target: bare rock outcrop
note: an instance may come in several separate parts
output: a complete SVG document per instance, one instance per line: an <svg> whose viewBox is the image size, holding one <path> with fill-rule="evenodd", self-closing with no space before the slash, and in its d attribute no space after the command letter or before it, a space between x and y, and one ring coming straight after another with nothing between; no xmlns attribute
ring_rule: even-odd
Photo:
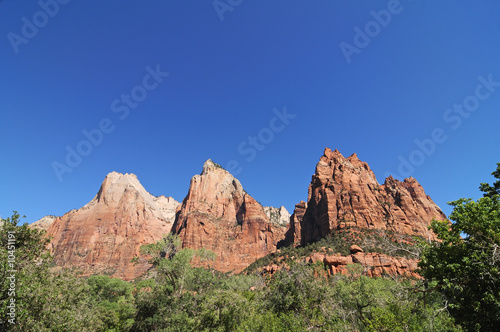
<svg viewBox="0 0 500 332"><path fill-rule="evenodd" d="M284 206L279 207L281 208L271 207L264 207L264 210L267 216L271 223L282 226L285 226L289 224L291 215L290 214Z"/></svg>
<svg viewBox="0 0 500 332"><path fill-rule="evenodd" d="M284 240L280 242L280 244L278 247L294 245L292 246L299 246L301 243L301 226L305 214L307 209L307 202L302 201L295 205L294 212L290 218L290 220L285 236Z"/></svg>
<svg viewBox="0 0 500 332"><path fill-rule="evenodd" d="M189 191L182 204L171 232L179 235L184 247L195 249L204 248L213 251L216 255L216 259L210 266L222 272L240 272L257 259L275 251L277 245L277 241L284 237L285 227L272 224L266 214L263 207L252 197L246 193L238 180L220 166L209 160L204 164L202 174L194 176L191 180Z"/></svg>
<svg viewBox="0 0 500 332"><path fill-rule="evenodd" d="M157 205L160 212L167 222L173 224L175 220L176 214L177 211L180 205L181 204L174 199L174 198L162 195L157 197L156 198L155 196L154 201Z"/></svg>
<svg viewBox="0 0 500 332"><path fill-rule="evenodd" d="M380 185L366 162L361 162L355 154L345 159L338 150L333 151L327 148L317 165L309 187L308 204L300 226L300 240L302 245L319 240L337 230L349 227L390 230L398 233L421 236L427 239L435 239L435 235L427 229L433 218L443 221L447 217L425 192L421 185L413 178L406 179L402 182L390 177L386 179L384 184ZM295 226L294 238L299 237L299 232Z"/></svg>
<svg viewBox="0 0 500 332"><path fill-rule="evenodd" d="M333 254L324 250L318 251L300 259L301 262L308 264L324 263L325 275L332 276L339 274L344 275L351 273L362 274L370 277L393 276L391 277L400 276L416 278L422 278L416 271L418 267L418 260L413 258L399 257L395 257L384 254L372 252L365 252L360 248L356 246L355 250L349 255L345 256L339 253ZM257 270L262 274L267 275L271 275L282 269L288 270L289 267L284 256L280 256L277 261L275 261L271 264L261 267Z"/></svg>
<svg viewBox="0 0 500 332"><path fill-rule="evenodd" d="M30 228L41 230L47 230L50 226L58 217L51 215L47 215L49 216L45 216L29 225Z"/></svg>
<svg viewBox="0 0 500 332"><path fill-rule="evenodd" d="M48 235L53 237L49 246L54 256L55 262L59 266L75 268L82 271L82 275L101 274L106 274L128 280L135 278L144 273L150 267L146 262L132 263L132 259L139 256L140 246L156 242L169 233L172 228L176 207L179 203L171 198L153 196L145 190L134 174L122 174L113 172L107 175L98 193L88 204L77 210L73 210L58 218L48 227Z"/></svg>
<svg viewBox="0 0 500 332"><path fill-rule="evenodd" d="M370 252L371 253L366 253L359 251L348 256L343 256L339 254L333 255L317 253L313 254L305 259L307 263L314 263L320 261L324 263L329 275L341 274L345 275L349 273L348 265L359 263L363 268L361 272L363 274L372 277L379 277L384 275L395 276L404 276L408 277L421 278L415 271L417 268L418 260L404 257L394 257L383 254Z"/></svg>

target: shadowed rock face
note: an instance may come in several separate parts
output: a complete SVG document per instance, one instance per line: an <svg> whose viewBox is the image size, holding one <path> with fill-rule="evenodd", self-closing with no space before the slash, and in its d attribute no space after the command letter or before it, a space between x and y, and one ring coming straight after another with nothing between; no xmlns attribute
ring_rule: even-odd
<svg viewBox="0 0 500 332"><path fill-rule="evenodd" d="M316 167L309 189L307 208L300 223L300 231L296 225L293 231L291 226L289 232L296 232L292 235L288 234L288 238L294 238L296 243L300 233L300 241L302 245L316 241L337 230L351 226L360 228L379 229L385 229L410 235L416 235L429 239L435 239L435 235L427 229L433 218L444 220L446 216L424 191L421 185L413 178L406 179L402 182L390 177L386 179L382 186L378 183L374 174L367 163L360 161L355 153L346 159L337 150L333 151L327 148ZM299 210L299 218L302 213L302 205Z"/></svg>
<svg viewBox="0 0 500 332"><path fill-rule="evenodd" d="M302 201L295 205L294 212L290 218L290 222L287 229L284 240L280 242L279 247L288 246L292 245L295 246L299 246L301 243L301 226L305 214L307 209L307 202Z"/></svg>
<svg viewBox="0 0 500 332"><path fill-rule="evenodd" d="M209 160L204 165L202 173L192 178L188 194L182 204L172 231L180 236L184 247L195 249L205 248L212 251L216 254L216 260L209 265L219 271L226 272L233 271L237 273L241 271L258 258L262 257L275 250L278 241L284 236L285 228L274 225L270 222L262 206L244 191L239 181L228 172Z"/></svg>
<svg viewBox="0 0 500 332"><path fill-rule="evenodd" d="M77 210L73 210L55 220L48 229L48 235L53 237L50 246L57 265L65 267L75 267L80 270L86 275L97 273L104 273L127 280L133 279L146 271L149 266L145 261L135 265L129 261L133 258L139 256L140 245L154 243L170 232L178 203L174 200L163 196L155 197L148 193L133 174L122 174L113 172L107 175L98 193L93 200L83 207Z"/></svg>

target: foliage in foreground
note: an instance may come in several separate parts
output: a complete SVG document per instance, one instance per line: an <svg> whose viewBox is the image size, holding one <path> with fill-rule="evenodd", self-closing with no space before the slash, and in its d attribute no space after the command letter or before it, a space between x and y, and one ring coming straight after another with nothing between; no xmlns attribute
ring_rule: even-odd
<svg viewBox="0 0 500 332"><path fill-rule="evenodd" d="M209 266L214 257L211 252L181 249L179 239L171 235L155 244L144 246L142 252L149 256L153 269L149 277L131 283L105 276L93 276L86 279L76 277L74 273L51 267L52 257L44 250L48 243L43 231L31 229L26 225L19 226L20 216L15 211L12 217L0 221L0 331L290 331L459 331L463 328L468 331L495 331L500 323L500 163L493 174L498 180L493 185L481 184L484 197L478 200L462 199L452 202L454 210L450 217L454 223L433 221L432 228L441 241L425 245L420 266L425 281L387 278L370 278L360 275L361 266L348 265L349 275L325 278L321 264L310 265L287 261L291 269L279 271L269 278L253 273L259 265L270 263L274 257L270 256L249 267L246 274L227 275L209 269L191 267L193 257ZM412 250L411 241L391 238L391 234L368 233L358 239L366 250L385 252L392 255L420 255L420 250ZM354 231L340 236L328 238L307 247L283 249L279 256L301 257L324 248L346 254L348 243L345 238L355 239L361 233ZM8 323L14 310L15 324Z"/></svg>
<svg viewBox="0 0 500 332"><path fill-rule="evenodd" d="M2 241L0 273L7 274L5 240L9 230L16 232L17 267L16 320L16 325L0 324L0 329L13 331L241 331L458 331L445 308L445 299L438 293L428 294L424 304L423 294L415 291L419 286L419 281L399 280L387 278L371 278L360 276L358 266L350 266L350 276L321 277L322 265L292 264L289 271L281 271L268 278L255 274L227 275L208 269L190 267L193 257L210 261L214 257L210 252L181 249L179 239L171 235L155 244L143 247L143 253L148 254L154 267L150 278L129 282L104 276L93 276L85 279L76 277L68 271L54 270L50 264L50 257L44 250L46 242L41 231L18 225L19 215L6 219L0 232ZM7 280L3 278L0 287L0 319L6 323L9 301Z"/></svg>
<svg viewBox="0 0 500 332"><path fill-rule="evenodd" d="M282 270L265 280L259 275L217 275L205 270L197 270L198 278L203 280L206 287L197 291L190 290L194 285L185 284L185 293L176 295L168 285L156 284L147 291L139 291L137 297L138 313L133 331L400 331L459 331L446 311L444 298L438 293L428 294L424 304L423 294L415 291L419 286L419 281L399 280L388 278L371 278L360 275L360 266L350 266L351 274L326 279L317 275L323 268L304 264L297 264L288 270Z"/></svg>
<svg viewBox="0 0 500 332"><path fill-rule="evenodd" d="M496 181L493 186L484 183L479 187L484 193L484 197L474 201L470 199L461 199L448 203L455 208L449 218L455 223L433 221L432 228L442 242L430 245L424 252L420 266L424 277L428 279L430 286L435 288L445 295L450 302L449 306L450 312L468 331L496 331L500 325L500 198L498 194L500 190L500 181ZM496 178L500 180L500 162L496 171L492 173Z"/></svg>

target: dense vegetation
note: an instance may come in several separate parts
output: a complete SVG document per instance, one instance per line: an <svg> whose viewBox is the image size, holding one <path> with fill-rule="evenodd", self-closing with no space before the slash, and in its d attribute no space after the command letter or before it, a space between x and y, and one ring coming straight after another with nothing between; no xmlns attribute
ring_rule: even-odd
<svg viewBox="0 0 500 332"><path fill-rule="evenodd" d="M354 229L303 248L282 248L280 256L301 257L320 249L347 254L349 244L358 243L368 251L384 252L393 255L421 255L421 273L426 279L414 280L393 277L369 278L360 274L364 267L354 264L348 266L349 275L337 275L327 278L322 263L308 264L292 259L288 260L289 269L283 269L270 276L259 275L257 267L272 262L277 256L270 256L255 263L240 275L223 274L211 269L191 267L192 260L205 261L209 266L214 257L212 252L181 249L179 238L171 235L155 244L144 246L141 251L150 259L153 269L141 279L128 282L106 276L76 277L74 273L54 267L45 248L44 232L19 225L21 217L16 212L11 218L3 219L0 231L0 321L0 331L243 331L462 331L495 331L500 324L500 283L499 270L500 220L499 181L492 186L481 185L485 197L476 201L461 199L452 203L454 210L450 217L454 223L435 221L431 226L442 241L431 243L400 237L390 233L370 232L361 233ZM15 324L8 323L12 318L12 299L15 299ZM15 253L11 247L15 233ZM500 165L494 176L500 177Z"/></svg>
<svg viewBox="0 0 500 332"><path fill-rule="evenodd" d="M360 275L360 266L349 266L349 275L329 278L321 277L323 265L291 264L289 271L284 270L267 277L256 274L226 275L209 269L191 267L190 263L193 258L210 261L214 258L210 252L181 249L179 239L171 235L157 243L143 247L143 253L148 254L154 268L151 274L132 283L104 276L93 276L86 279L77 277L69 272L51 269L49 256L43 249L46 243L41 231L18 225L19 214L5 220L2 229L2 239L6 239L8 232L14 230L17 237L16 308L15 325L8 325L9 299L7 278L2 278L1 291L0 318L4 323L0 327L12 331L306 331L421 331L448 331L459 330L445 309L445 298L437 293L429 294L424 302L422 293L417 292L421 282L388 278L370 278ZM0 273L6 277L10 268L3 263ZM2 263L7 262L6 251L2 250Z"/></svg>
<svg viewBox="0 0 500 332"><path fill-rule="evenodd" d="M450 217L453 223L435 221L431 224L433 230L441 241L428 246L423 253L421 262L422 274L429 282L430 287L437 289L449 299L449 311L463 327L472 331L498 331L500 326L500 162L497 168L492 174L497 180L492 186L483 182L480 187L484 197L474 201L470 199L461 199L448 203L455 207Z"/></svg>

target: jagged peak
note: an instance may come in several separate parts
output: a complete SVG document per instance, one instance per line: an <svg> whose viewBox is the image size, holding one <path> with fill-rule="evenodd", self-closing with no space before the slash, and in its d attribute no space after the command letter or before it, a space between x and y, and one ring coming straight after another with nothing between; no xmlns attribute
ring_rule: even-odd
<svg viewBox="0 0 500 332"><path fill-rule="evenodd" d="M263 207L264 211L268 218L271 223L281 225L285 225L289 223L290 221L290 214L284 206L279 207L265 206L267 207Z"/></svg>
<svg viewBox="0 0 500 332"><path fill-rule="evenodd" d="M388 175L390 176L386 177L384 183L388 183L396 181L395 180L395 179L392 175Z"/></svg>
<svg viewBox="0 0 500 332"><path fill-rule="evenodd" d="M336 156L344 158L343 156L338 149L336 149L332 151L330 148L326 147L324 151L324 156L330 159L331 159Z"/></svg>
<svg viewBox="0 0 500 332"><path fill-rule="evenodd" d="M357 157L357 153L354 153L347 158L347 159L352 160L359 160L358 155Z"/></svg>
<svg viewBox="0 0 500 332"><path fill-rule="evenodd" d="M361 161L358 157L356 153L351 154L348 158L344 157L338 149L333 150L333 152L329 147L325 148L325 149L323 158L320 158L324 161L328 161L327 160L336 162L345 163L347 162L359 167L360 166L365 166L363 165L367 163Z"/></svg>
<svg viewBox="0 0 500 332"><path fill-rule="evenodd" d="M210 173L219 170L229 173L229 172L225 170L222 166L214 162L210 159L206 160L208 161L205 161L201 175L209 174Z"/></svg>
<svg viewBox="0 0 500 332"><path fill-rule="evenodd" d="M420 186L421 186L417 180L413 177L406 178L402 181L399 180L395 178L391 175L389 175L385 180L384 184L398 183L407 184L416 184Z"/></svg>
<svg viewBox="0 0 500 332"><path fill-rule="evenodd" d="M323 157L321 157L319 162L317 166L317 170L316 173L318 173L318 167L325 167L330 168L332 164L340 164L352 169L363 170L363 169L371 173L372 173L371 169L367 163L359 159L356 153L352 154L347 158L342 155L338 149L333 150L333 151L329 148L325 148L325 151Z"/></svg>
<svg viewBox="0 0 500 332"><path fill-rule="evenodd" d="M418 181L414 178L410 176L409 178L405 178L403 182L409 183L413 183L417 182L418 184Z"/></svg>

